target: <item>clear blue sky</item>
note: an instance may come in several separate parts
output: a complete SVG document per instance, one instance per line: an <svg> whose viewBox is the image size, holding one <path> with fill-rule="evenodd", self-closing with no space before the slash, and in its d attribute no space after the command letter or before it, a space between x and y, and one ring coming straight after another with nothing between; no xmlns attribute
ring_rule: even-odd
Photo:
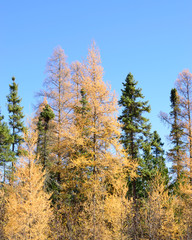
<svg viewBox="0 0 192 240"><path fill-rule="evenodd" d="M16 77L16 81L19 85L19 94L22 99L25 114L32 113L32 103L37 103L33 95L42 88L46 63L56 46L60 45L64 50L68 58L69 63L86 57L88 48L94 38L101 51L102 64L105 72L104 80L110 82L114 90L120 95L120 90L127 74L131 72L138 81L146 100L149 100L152 110L149 116L153 129L158 131L165 143L165 136L169 131L159 120L158 115L160 111L169 112L169 95L179 72L187 68L192 71L192 0L134 0L121 0L117 1L109 0L86 1L80 0L71 1L63 0L35 0L31 1L17 0L0 0L0 98L0 104L3 114L7 116L6 105L6 96L9 92L9 84L13 75Z"/></svg>

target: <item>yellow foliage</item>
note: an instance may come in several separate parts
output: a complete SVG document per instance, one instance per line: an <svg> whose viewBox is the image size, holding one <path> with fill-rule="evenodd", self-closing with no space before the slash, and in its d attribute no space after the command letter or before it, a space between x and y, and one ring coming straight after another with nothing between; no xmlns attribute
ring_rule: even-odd
<svg viewBox="0 0 192 240"><path fill-rule="evenodd" d="M181 229L182 229L184 237L186 237L186 239L191 239L192 237L192 187L189 176L182 182L181 184L180 182L179 189L180 194L178 197L180 212L181 212L179 217Z"/></svg>
<svg viewBox="0 0 192 240"><path fill-rule="evenodd" d="M135 165L130 163L120 144L120 126L117 120L117 100L115 94L111 92L110 86L103 82L103 69L101 65L100 56L99 52L94 42L86 59L82 64L76 62L71 67L72 84L70 88L72 95L71 94L70 126L64 127L61 132L62 139L61 146L63 153L61 174L62 184L60 195L61 202L58 203L59 207L56 211L56 220L60 238L67 239L94 239L96 240L125 239L125 229L126 215L129 210L129 204L125 196L127 190L126 181L127 172L134 169ZM85 102L82 103L83 96Z"/></svg>
<svg viewBox="0 0 192 240"><path fill-rule="evenodd" d="M178 239L181 235L180 229L175 216L175 209L177 208L178 204L177 200L174 196L170 196L168 192L169 191L165 189L165 186L160 174L157 174L156 178L151 182L151 187L148 193L148 198L145 200L144 205L145 221L147 228L146 232L150 239L157 239L167 240Z"/></svg>
<svg viewBox="0 0 192 240"><path fill-rule="evenodd" d="M25 138L26 143L25 150L27 150L27 157L21 157L19 166L17 166L15 174L15 182L8 186L7 187L8 194L6 197L6 224L4 229L6 235L8 239L16 239L29 240L27 239L41 240L48 239L49 233L49 222L52 216L52 212L50 206L50 195L44 191L44 174L40 165L36 165L34 158L34 150L36 139L35 132L30 132Z"/></svg>
<svg viewBox="0 0 192 240"><path fill-rule="evenodd" d="M5 239L4 236L5 238L4 233L4 229L3 229L5 222L4 217L5 219L5 193L3 187L4 186L1 186L0 191L0 239L3 240Z"/></svg>

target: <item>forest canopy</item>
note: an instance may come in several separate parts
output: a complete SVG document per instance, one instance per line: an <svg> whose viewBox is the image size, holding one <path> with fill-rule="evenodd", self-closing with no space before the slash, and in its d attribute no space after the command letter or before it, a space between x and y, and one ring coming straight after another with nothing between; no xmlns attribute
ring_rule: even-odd
<svg viewBox="0 0 192 240"><path fill-rule="evenodd" d="M0 174L1 179L0 196L0 239L5 240L11 239L34 240L52 239L59 240L63 239L86 240L121 240L130 239L137 240L192 239L192 125L192 75L187 69L178 74L175 85L170 91L170 103L171 111L167 113L161 112L160 117L169 130L169 149L165 153L164 144L157 130L153 132L148 114L151 110L150 103L146 101L141 89L130 71L122 84L121 96L118 100L110 85L104 82L99 48L93 42L84 61L68 64L64 50L60 47L55 48L47 63L44 87L37 93L38 103L33 115L26 123L16 77L13 77L9 87L9 95L7 96L8 122L5 121L4 116L0 114ZM169 160L171 166L169 170L166 164Z"/></svg>

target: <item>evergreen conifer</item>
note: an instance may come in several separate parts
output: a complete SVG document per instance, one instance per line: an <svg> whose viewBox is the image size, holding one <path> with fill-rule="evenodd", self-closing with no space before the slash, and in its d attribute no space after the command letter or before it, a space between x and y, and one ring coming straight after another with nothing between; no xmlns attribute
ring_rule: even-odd
<svg viewBox="0 0 192 240"><path fill-rule="evenodd" d="M48 164L48 158L50 151L49 147L50 141L50 139L48 135L49 127L49 123L55 116L52 110L48 104L44 107L44 108L42 112L40 113L39 120L37 124L38 132L38 144L37 149L41 163L45 169Z"/></svg>
<svg viewBox="0 0 192 240"><path fill-rule="evenodd" d="M20 152L21 153L19 148L22 142L23 142L23 138L22 134L24 131L24 125L23 120L24 116L22 111L23 109L24 108L20 106L21 100L21 99L18 95L18 84L15 83L15 77L12 77L12 84L9 85L10 93L7 97L8 104L9 120L9 125L12 131L13 142L12 143L12 151L16 153L16 156L19 156Z"/></svg>
<svg viewBox="0 0 192 240"><path fill-rule="evenodd" d="M141 162L141 154L142 144L145 137L149 135L150 127L149 120L145 117L143 115L150 112L150 107L147 101L141 101L144 97L142 93L140 88L137 88L137 83L131 73L129 73L126 78L125 83L123 83L124 89L122 89L122 93L121 97L119 101L119 105L123 108L122 113L119 117L119 119L122 124L122 132L121 140L123 144L125 149L132 160L138 164L138 168L137 173L138 177L136 179L128 181L129 188L129 192L133 198L133 201L135 213L133 221L134 223L134 239L137 240L139 236L138 235L139 222L138 209L138 203L137 199L138 199L141 191L142 181L142 170L145 169L143 162Z"/></svg>
<svg viewBox="0 0 192 240"><path fill-rule="evenodd" d="M13 139L10 133L10 131L7 125L3 120L4 117L0 115L0 166L4 167L3 168L3 182L5 182L8 168L8 162L12 162L11 163L15 161L15 156L14 152L11 151L10 148L13 141Z"/></svg>

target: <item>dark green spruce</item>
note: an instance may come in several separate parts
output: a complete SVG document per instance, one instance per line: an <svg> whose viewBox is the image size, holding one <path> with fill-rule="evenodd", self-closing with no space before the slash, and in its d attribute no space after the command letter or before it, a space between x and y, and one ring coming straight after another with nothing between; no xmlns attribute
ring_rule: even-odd
<svg viewBox="0 0 192 240"><path fill-rule="evenodd" d="M49 159L50 149L50 141L51 143L50 136L50 128L49 124L51 120L55 117L55 115L49 105L47 104L43 109L41 113L40 112L39 120L37 124L38 132L38 139L37 150L39 157L40 161L45 169L48 165L50 165Z"/></svg>
<svg viewBox="0 0 192 240"><path fill-rule="evenodd" d="M11 145L13 141L13 137L11 136L10 131L7 125L3 120L4 116L0 115L0 165L2 169L3 177L2 182L6 183L4 182L7 180L9 180L9 169L10 163L14 162L15 160L15 156L14 152L11 151Z"/></svg>
<svg viewBox="0 0 192 240"><path fill-rule="evenodd" d="M150 112L150 107L147 101L143 101L144 97L142 93L141 94L141 89L137 87L137 83L131 73L129 73L126 78L125 83L123 85L122 94L118 104L122 107L122 112L119 119L122 124L122 133L121 140L132 161L138 163L138 178L134 180L128 182L129 187L130 191L130 194L133 198L135 209L135 215L133 220L134 230L134 236L133 236L135 240L139 238L139 225L138 208L137 199L141 196L139 196L141 189L142 184L142 180L143 160L141 163L141 155L142 145L145 139L149 134L151 125L150 127L149 120L143 115Z"/></svg>
<svg viewBox="0 0 192 240"><path fill-rule="evenodd" d="M10 92L8 96L7 97L8 104L9 120L9 125L13 139L12 146L12 151L17 155L15 156L19 156L21 153L20 147L23 141L24 141L23 136L24 129L25 129L23 120L24 118L23 112L23 107L20 106L21 100L21 99L18 95L18 84L15 83L15 79L16 78L12 77L12 84L9 85ZM13 166L15 164L12 164L12 168Z"/></svg>
<svg viewBox="0 0 192 240"><path fill-rule="evenodd" d="M37 124L38 135L37 148L37 153L39 161L42 164L43 168L46 172L46 177L45 186L48 192L49 191L54 192L53 196L52 194L52 199L56 198L55 197L55 192L58 192L59 187L58 187L56 179L56 175L53 169L54 167L54 160L51 154L52 147L53 141L52 137L53 127L51 124L51 120L54 119L55 115L52 110L50 106L46 104L40 114L39 117Z"/></svg>
<svg viewBox="0 0 192 240"><path fill-rule="evenodd" d="M180 101L179 96L176 89L174 87L171 91L170 98L171 105L171 110L168 116L164 114L161 114L161 117L171 128L169 136L169 139L172 146L167 153L168 157L172 164L171 168L171 172L173 175L174 180L173 183L175 184L183 177L185 164L186 154L186 144L184 138L185 133L184 132L184 126L182 120L180 105Z"/></svg>
<svg viewBox="0 0 192 240"><path fill-rule="evenodd" d="M122 107L122 113L119 118L119 119L122 124L122 133L121 140L126 150L133 161L139 163L141 156L141 152L143 143L145 138L149 135L150 131L150 127L149 120L145 117L143 115L150 112L150 107L147 101L143 101L144 97L142 93L141 94L141 89L137 87L137 83L133 77L133 75L129 72L126 79L124 84L123 82L124 89L122 89L122 94L118 104ZM137 188L135 180L132 184L133 196L136 200L137 196Z"/></svg>
<svg viewBox="0 0 192 240"><path fill-rule="evenodd" d="M166 185L167 185L169 181L168 168L166 167L164 154L165 154L163 147L164 144L160 141L162 140L156 130L151 134L150 134L143 144L143 156L141 164L142 171L143 181L144 186L142 188L142 192L145 197L146 194L145 189L147 189L148 183L158 174L156 173L160 173Z"/></svg>

